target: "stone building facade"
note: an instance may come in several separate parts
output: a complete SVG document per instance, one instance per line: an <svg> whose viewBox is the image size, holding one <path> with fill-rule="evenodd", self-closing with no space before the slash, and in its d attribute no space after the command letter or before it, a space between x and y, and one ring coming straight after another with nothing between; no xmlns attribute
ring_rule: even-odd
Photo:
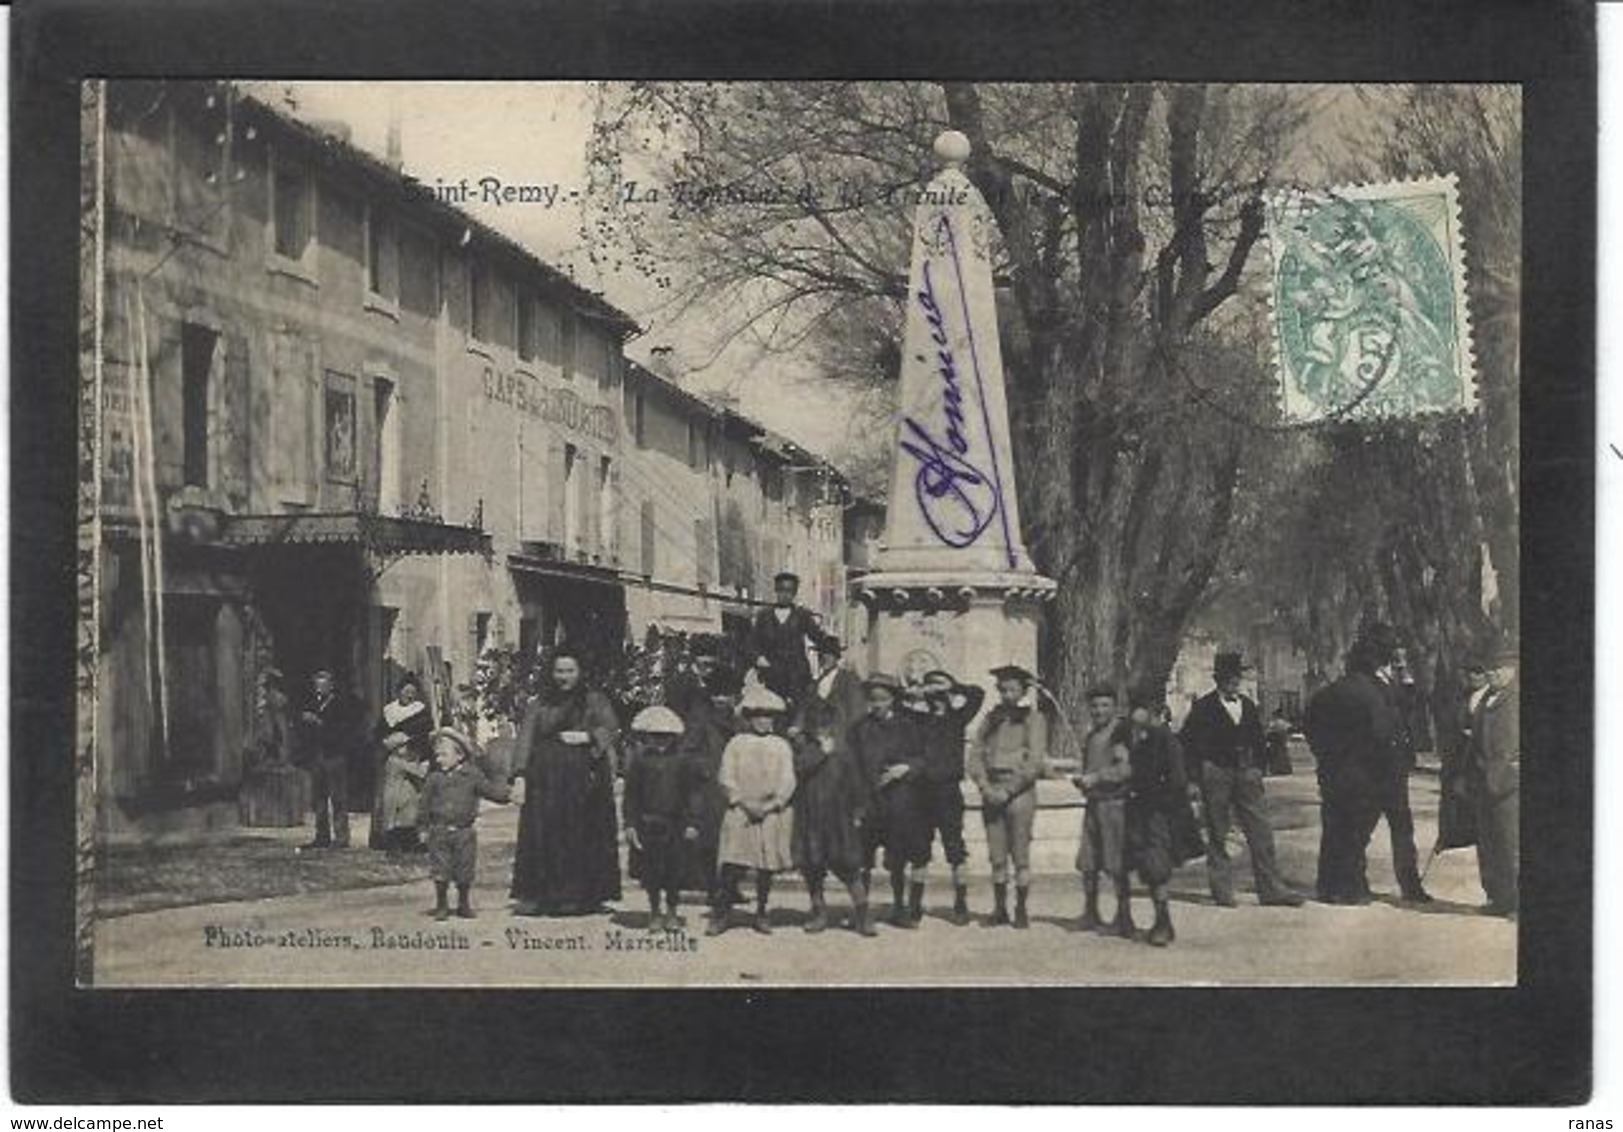
<svg viewBox="0 0 1623 1132"><path fill-rule="evenodd" d="M256 686L274 666L296 700L313 669L330 666L374 715L405 670L465 679L482 649L498 643L533 649L559 642L610 650L656 626L688 630L734 629L766 595L777 568L802 573L807 603L831 620L845 607L844 482L832 468L767 430L628 361L624 345L640 330L628 315L522 247L418 188L395 167L222 82L122 81L106 83L93 176L99 264L85 295L99 309L99 517L97 796L104 829L230 819L249 744Z"/></svg>

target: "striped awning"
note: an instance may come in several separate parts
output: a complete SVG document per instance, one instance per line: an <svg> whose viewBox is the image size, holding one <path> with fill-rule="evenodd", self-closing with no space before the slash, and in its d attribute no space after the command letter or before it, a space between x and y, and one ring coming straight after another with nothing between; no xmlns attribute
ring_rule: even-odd
<svg viewBox="0 0 1623 1132"><path fill-rule="evenodd" d="M418 554L490 554L490 535L479 528L455 525L436 520L388 516L358 512L324 513L305 512L268 515L235 515L222 518L219 541L229 546L262 547L333 544L351 544L378 553L393 555Z"/></svg>

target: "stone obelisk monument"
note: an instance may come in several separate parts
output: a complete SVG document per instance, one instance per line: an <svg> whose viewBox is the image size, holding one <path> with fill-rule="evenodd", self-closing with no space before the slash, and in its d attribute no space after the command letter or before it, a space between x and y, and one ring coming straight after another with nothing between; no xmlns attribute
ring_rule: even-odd
<svg viewBox="0 0 1623 1132"><path fill-rule="evenodd" d="M858 580L857 595L870 611L867 668L913 679L932 668L945 668L966 683L991 684L989 668L1015 662L1035 672L1041 604L1052 597L1055 583L1035 572L1021 533L990 260L995 223L986 202L962 170L971 150L965 135L949 130L934 143L943 168L921 193L914 226L893 468L884 536L872 572Z"/></svg>

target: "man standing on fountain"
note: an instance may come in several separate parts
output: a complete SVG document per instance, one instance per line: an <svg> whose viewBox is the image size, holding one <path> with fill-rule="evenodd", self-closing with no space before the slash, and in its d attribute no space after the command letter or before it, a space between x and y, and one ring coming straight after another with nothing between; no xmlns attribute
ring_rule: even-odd
<svg viewBox="0 0 1623 1132"><path fill-rule="evenodd" d="M755 654L755 665L766 687L784 699L792 718L812 681L812 674L807 651L808 642L821 648L835 639L821 628L812 612L796 603L800 582L798 575L785 571L774 577L774 605L761 611L754 622L750 644Z"/></svg>

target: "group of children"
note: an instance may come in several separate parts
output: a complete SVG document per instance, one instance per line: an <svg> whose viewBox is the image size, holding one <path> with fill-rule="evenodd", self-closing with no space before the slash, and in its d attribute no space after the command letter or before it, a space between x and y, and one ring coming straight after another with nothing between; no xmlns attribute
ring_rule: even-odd
<svg viewBox="0 0 1623 1132"><path fill-rule="evenodd" d="M754 876L753 930L770 935L769 902L774 876L795 869L805 878L811 909L804 930L817 933L831 926L824 885L832 872L851 897L851 929L864 936L876 935L868 884L877 861L890 873L890 925L908 930L919 925L934 843L941 842L955 892L951 922L968 924L963 777L977 785L993 874L993 909L985 924L1026 929L1037 784L1047 771L1047 717L1032 703L1033 675L1015 665L996 669L998 699L970 743L965 732L984 704L984 692L937 670L910 688L883 674L860 680L838 665L838 653L828 648L822 673L795 706L761 684L746 688L735 706L740 727L725 743L714 777L724 802L715 852L708 935L728 931L741 879ZM1084 927L1098 929L1100 876L1111 878L1117 899L1112 931L1134 939L1128 868L1136 868L1151 891L1156 917L1146 941L1164 947L1174 939L1165 887L1177 862L1172 835L1186 789L1175 742L1145 704L1119 720L1113 692L1100 688L1093 697L1083 766L1072 782L1088 797L1078 864L1085 885ZM704 790L702 762L683 741L684 721L667 707L652 707L632 720L633 751L626 778L623 814L633 873L648 893L652 929L679 928L681 877L693 875L685 863L705 841L695 800ZM1015 891L1012 915L1008 902L1011 873Z"/></svg>
<svg viewBox="0 0 1623 1132"><path fill-rule="evenodd" d="M743 880L754 878L753 930L770 935L769 902L774 876L795 869L804 877L812 910L804 930L819 933L832 924L823 891L831 872L850 894L852 930L868 938L877 934L868 891L872 870L881 861L891 882L890 925L907 930L919 926L934 843L940 839L954 888L952 923L969 923L962 781L967 776L978 788L993 877L993 909L985 924L1029 928L1030 853L1038 783L1047 770L1048 738L1045 716L1032 702L1033 675L1015 665L995 669L999 697L970 742L965 731L983 707L984 692L937 670L910 688L883 674L860 679L839 665L837 648L823 648L823 669L795 705L759 682L735 693L721 676L687 721L669 705L646 707L634 717L621 803L630 874L646 891L652 931L682 928L681 895L699 875L710 889L710 936L728 931ZM1144 704L1119 720L1113 691L1099 688L1090 698L1090 726L1075 784L1087 798L1077 865L1085 885L1084 928L1104 928L1098 905L1101 876L1110 878L1116 894L1113 932L1134 939L1128 869L1135 868L1151 893L1156 915L1147 942L1163 947L1174 939L1165 886L1179 861L1173 834L1187 788L1176 743ZM435 918L474 916L469 900L477 849L474 827L480 800L511 801L507 784L491 781L476 764L474 743L452 728L433 733L435 768L424 782L419 811L436 891ZM704 756L705 747L720 747L719 762ZM454 914L448 900L452 884L458 893ZM1015 889L1012 915L1008 901L1011 873Z"/></svg>

